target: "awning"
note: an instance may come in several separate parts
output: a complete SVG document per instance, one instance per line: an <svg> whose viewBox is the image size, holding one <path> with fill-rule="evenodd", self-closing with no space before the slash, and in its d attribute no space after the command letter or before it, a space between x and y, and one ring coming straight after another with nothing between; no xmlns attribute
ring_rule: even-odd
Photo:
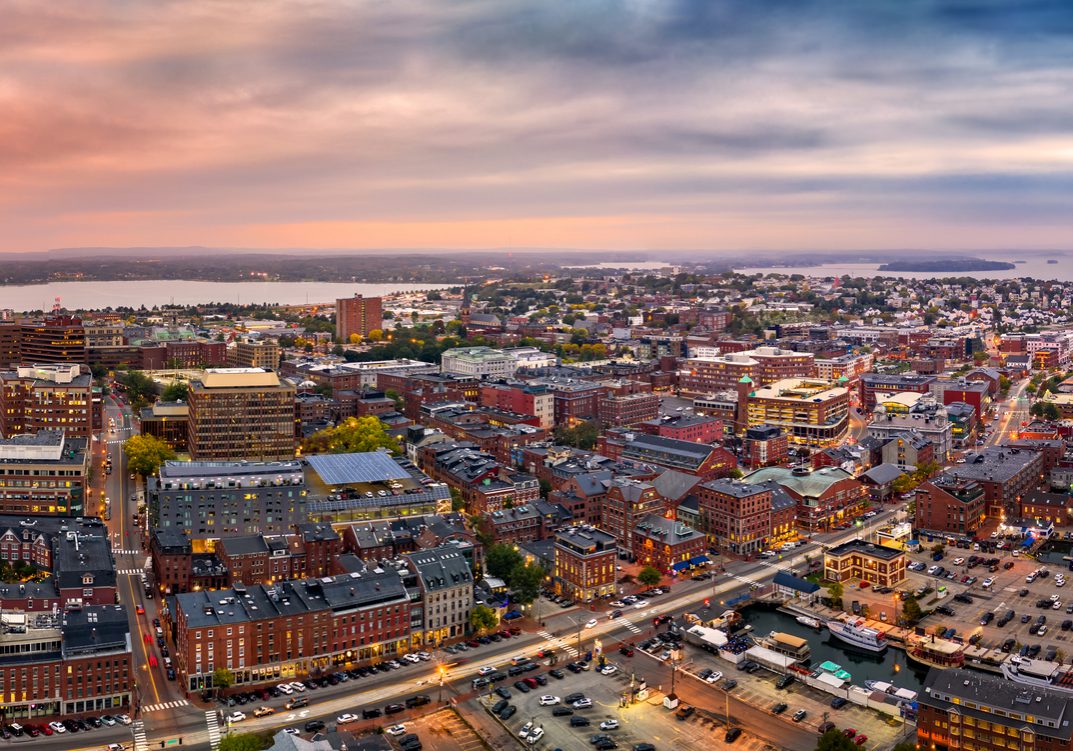
<svg viewBox="0 0 1073 751"><path fill-rule="evenodd" d="M517 611L512 611L502 616L503 620L510 620L517 619L522 617L521 613Z"/></svg>
<svg viewBox="0 0 1073 751"><path fill-rule="evenodd" d="M690 567L690 561L681 561L673 564L672 569L676 571L682 571Z"/></svg>
<svg viewBox="0 0 1073 751"><path fill-rule="evenodd" d="M689 564L692 566L697 566L702 565L710 561L709 557L705 555L700 555L694 557L689 560Z"/></svg>

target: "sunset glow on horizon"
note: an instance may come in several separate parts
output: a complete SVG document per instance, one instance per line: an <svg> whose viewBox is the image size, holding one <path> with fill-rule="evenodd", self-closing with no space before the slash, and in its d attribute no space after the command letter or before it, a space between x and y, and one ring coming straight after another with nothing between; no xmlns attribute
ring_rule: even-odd
<svg viewBox="0 0 1073 751"><path fill-rule="evenodd" d="M14 0L0 4L0 219L5 230L0 253L73 246L173 246L372 248L840 249L881 248L989 249L1068 246L1072 233L1073 138L1068 107L1073 98L1073 4L917 3L725 0L545 3L469 0L462 2L99 2L65 5Z"/></svg>

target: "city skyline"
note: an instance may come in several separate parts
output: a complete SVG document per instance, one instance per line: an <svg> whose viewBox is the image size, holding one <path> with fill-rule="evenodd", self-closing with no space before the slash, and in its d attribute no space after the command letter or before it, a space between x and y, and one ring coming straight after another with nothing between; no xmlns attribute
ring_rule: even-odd
<svg viewBox="0 0 1073 751"><path fill-rule="evenodd" d="M63 8L17 3L6 8L1 49L0 101L8 114L0 130L2 253L62 247L195 245L261 247L388 248L822 249L919 247L961 250L1064 246L1073 224L1068 207L1073 144L1068 135L1073 9L1055 1L1008 8L991 2L842 5L817 1L794 3L719 2L538 4L502 2L358 4L109 3Z"/></svg>

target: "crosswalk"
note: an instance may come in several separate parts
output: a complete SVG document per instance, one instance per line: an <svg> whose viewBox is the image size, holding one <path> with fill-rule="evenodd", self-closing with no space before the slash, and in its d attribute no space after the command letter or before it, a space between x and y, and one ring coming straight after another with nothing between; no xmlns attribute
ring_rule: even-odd
<svg viewBox="0 0 1073 751"><path fill-rule="evenodd" d="M191 703L187 700L175 700L146 706L141 709L143 713L155 712L187 706Z"/></svg>
<svg viewBox="0 0 1073 751"><path fill-rule="evenodd" d="M616 623L626 628L633 634L637 634L641 633L642 629L638 627L629 620L623 616L616 619Z"/></svg>
<svg viewBox="0 0 1073 751"><path fill-rule="evenodd" d="M116 549L112 551L114 555L130 555L132 556L141 554L144 551L136 549Z"/></svg>
<svg viewBox="0 0 1073 751"><path fill-rule="evenodd" d="M118 569L116 573L120 575L125 575L136 576L141 575L145 573L145 569Z"/></svg>
<svg viewBox="0 0 1073 751"><path fill-rule="evenodd" d="M143 722L139 720L133 723L134 751L148 751L148 741Z"/></svg>
<svg viewBox="0 0 1073 751"><path fill-rule="evenodd" d="M217 751L220 745L221 739L221 735L218 716L216 711L206 711L205 715L207 726L210 745L212 751Z"/></svg>
<svg viewBox="0 0 1073 751"><path fill-rule="evenodd" d="M558 648L565 652L571 657L576 658L579 653L577 649L566 642L561 638L550 633L545 630L536 632L542 637L550 641Z"/></svg>

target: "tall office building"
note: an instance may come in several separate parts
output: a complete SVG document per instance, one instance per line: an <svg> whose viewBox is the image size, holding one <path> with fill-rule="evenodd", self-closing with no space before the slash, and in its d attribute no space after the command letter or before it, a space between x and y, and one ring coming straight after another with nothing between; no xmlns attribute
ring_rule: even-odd
<svg viewBox="0 0 1073 751"><path fill-rule="evenodd" d="M273 340L257 340L249 339L236 341L233 346L228 349L228 363L229 367L246 368L259 368L275 371L279 369L280 351L278 343Z"/></svg>
<svg viewBox="0 0 1073 751"><path fill-rule="evenodd" d="M188 448L194 460L233 460L246 459L266 461L290 459L295 456L295 388L281 382L275 373L253 368L208 369L201 380L191 382L189 387Z"/></svg>
<svg viewBox="0 0 1073 751"><path fill-rule="evenodd" d="M368 336L369 332L382 327L382 297L364 297L359 295L349 298L341 298L336 300L336 337L339 342L346 343L352 334L356 334L362 337Z"/></svg>
<svg viewBox="0 0 1073 751"><path fill-rule="evenodd" d="M64 315L55 315L41 320L23 320L0 323L0 367L10 367L20 363L48 364L61 363L75 363L88 364L85 327L80 319Z"/></svg>

